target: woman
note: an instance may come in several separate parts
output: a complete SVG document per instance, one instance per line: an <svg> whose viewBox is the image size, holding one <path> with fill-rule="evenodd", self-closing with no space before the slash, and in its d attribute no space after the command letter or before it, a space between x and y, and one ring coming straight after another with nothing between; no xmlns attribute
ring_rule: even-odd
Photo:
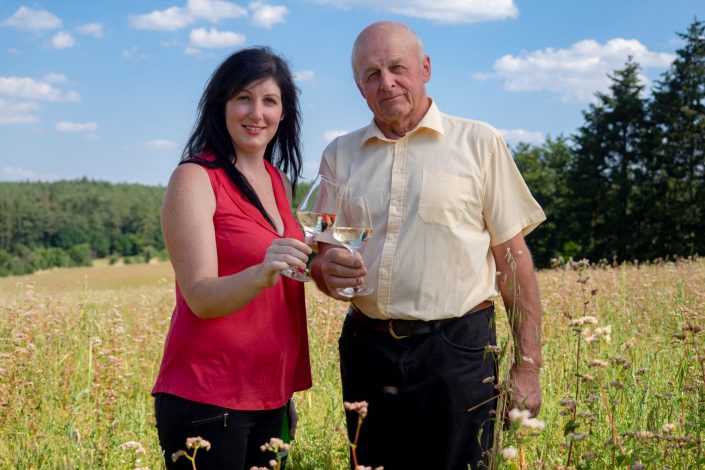
<svg viewBox="0 0 705 470"><path fill-rule="evenodd" d="M161 211L164 238L176 275L176 301L159 373L153 390L159 439L168 468L191 468L185 457L172 463L171 454L185 447L185 438L200 436L211 442L211 451L197 453L198 469L248 469L253 466L266 466L273 454L260 451L260 446L273 437L280 437L285 410L294 392L311 387L303 283L280 276L279 272L290 266L304 268L310 251L291 212L292 185L286 171L295 185L302 165L299 137L300 120L297 91L288 65L267 48L250 48L232 54L213 72L200 101L196 126L184 150L182 160L169 181Z"/></svg>

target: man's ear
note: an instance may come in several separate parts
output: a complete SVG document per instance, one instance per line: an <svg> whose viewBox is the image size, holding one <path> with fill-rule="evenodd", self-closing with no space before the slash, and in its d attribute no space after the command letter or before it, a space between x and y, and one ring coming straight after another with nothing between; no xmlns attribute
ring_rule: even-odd
<svg viewBox="0 0 705 470"><path fill-rule="evenodd" d="M424 83L428 83L429 80L430 82L431 74L431 67L430 56L427 55L424 60L422 64Z"/></svg>

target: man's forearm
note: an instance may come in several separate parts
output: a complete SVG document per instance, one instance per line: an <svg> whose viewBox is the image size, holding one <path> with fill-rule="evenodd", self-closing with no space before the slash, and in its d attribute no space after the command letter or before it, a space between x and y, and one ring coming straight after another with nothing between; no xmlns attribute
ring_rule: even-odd
<svg viewBox="0 0 705 470"><path fill-rule="evenodd" d="M532 364L538 368L542 364L541 343L541 306L538 286L531 257L522 237L519 243L510 243L495 251L495 257L499 273L498 284L514 335L517 352L517 365L528 366ZM502 248L504 252L500 254Z"/></svg>

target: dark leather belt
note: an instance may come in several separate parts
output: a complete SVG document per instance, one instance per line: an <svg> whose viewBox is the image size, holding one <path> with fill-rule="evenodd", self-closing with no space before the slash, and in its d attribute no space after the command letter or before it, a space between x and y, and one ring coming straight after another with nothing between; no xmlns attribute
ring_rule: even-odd
<svg viewBox="0 0 705 470"><path fill-rule="evenodd" d="M349 312L350 317L361 325L373 330L388 333L395 339L402 339L410 336L422 334L429 334L439 329L441 325L454 321L462 317L455 317L446 319L426 321L418 320L410 320L390 319L386 320L372 319L359 310L353 303L351 306ZM464 314L463 316L467 315L492 307L493 303L488 300L481 303Z"/></svg>

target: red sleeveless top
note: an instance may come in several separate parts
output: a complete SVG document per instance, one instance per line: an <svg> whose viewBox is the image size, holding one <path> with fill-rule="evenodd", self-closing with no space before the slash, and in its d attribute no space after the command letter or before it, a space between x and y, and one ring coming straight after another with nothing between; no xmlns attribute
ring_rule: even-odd
<svg viewBox="0 0 705 470"><path fill-rule="evenodd" d="M281 276L276 285L263 291L243 308L227 316L214 319L200 319L193 314L176 284L176 302L164 348L162 363L152 393L168 393L190 400L237 410L268 410L283 406L295 392L312 387L303 283ZM273 240L281 237L254 206L249 203L231 181L223 169L205 168L209 175L216 200L216 209L213 218L218 259L218 276L227 276L259 263ZM277 206L284 224L284 237L304 241L303 233L294 218L288 203L282 179L277 169L265 161L271 180Z"/></svg>

